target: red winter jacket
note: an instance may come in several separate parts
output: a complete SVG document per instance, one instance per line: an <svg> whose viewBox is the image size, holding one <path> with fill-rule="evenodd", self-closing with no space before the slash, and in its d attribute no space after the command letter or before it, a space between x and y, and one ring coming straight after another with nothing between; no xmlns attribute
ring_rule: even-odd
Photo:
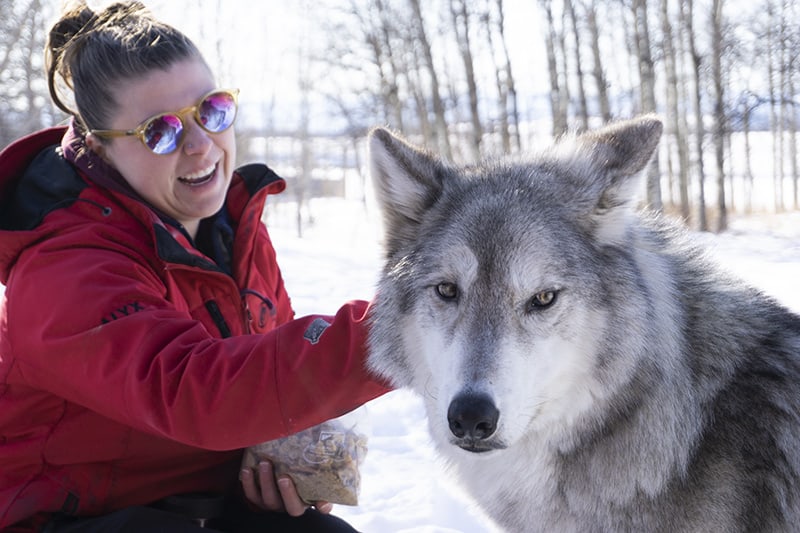
<svg viewBox="0 0 800 533"><path fill-rule="evenodd" d="M123 193L100 186L64 159L59 145L65 128L52 128L21 139L0 153L0 282L7 287L0 309L0 529L33 527L53 512L90 516L188 491L226 491L236 486L241 448L295 432L342 414L387 391L385 385L369 376L364 367L366 301L347 303L333 316L313 316L295 319L261 215L267 195L283 191L285 183L264 165L249 165L237 170L227 197L228 226L233 229L229 273L191 245L187 237L140 202ZM211 232L211 241L225 242L224 232Z"/></svg>

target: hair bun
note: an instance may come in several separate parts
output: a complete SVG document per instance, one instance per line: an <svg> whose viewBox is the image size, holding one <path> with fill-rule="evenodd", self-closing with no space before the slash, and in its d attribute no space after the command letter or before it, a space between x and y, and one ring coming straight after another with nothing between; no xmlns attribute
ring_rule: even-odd
<svg viewBox="0 0 800 533"><path fill-rule="evenodd" d="M49 33L48 48L52 53L57 54L67 43L78 35L88 27L93 26L97 18L97 14L89 8L84 0L74 0L66 3L61 18L52 28Z"/></svg>
<svg viewBox="0 0 800 533"><path fill-rule="evenodd" d="M175 61L191 57L203 59L195 45L184 34L172 27L157 20L140 0L119 0L96 12L87 5L87 0L67 0L60 19L50 30L45 51L45 65L51 98L58 108L77 119L86 128L97 128L107 123L116 105L112 92L115 83L124 80L133 80L155 68L163 68Z"/></svg>
<svg viewBox="0 0 800 533"><path fill-rule="evenodd" d="M122 2L116 2L106 7L102 14L106 19L111 20L128 16L132 13L139 12L149 12L146 6L141 2L137 0Z"/></svg>

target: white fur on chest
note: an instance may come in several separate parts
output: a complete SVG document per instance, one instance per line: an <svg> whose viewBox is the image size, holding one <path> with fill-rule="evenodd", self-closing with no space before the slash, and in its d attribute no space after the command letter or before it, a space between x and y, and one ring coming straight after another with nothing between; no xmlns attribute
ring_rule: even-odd
<svg viewBox="0 0 800 533"><path fill-rule="evenodd" d="M529 439L511 448L485 456L475 456L454 447L446 456L453 470L472 496L495 522L509 532L555 531L553 527L564 528L570 520L555 509L562 508L556 475L554 457L538 439Z"/></svg>

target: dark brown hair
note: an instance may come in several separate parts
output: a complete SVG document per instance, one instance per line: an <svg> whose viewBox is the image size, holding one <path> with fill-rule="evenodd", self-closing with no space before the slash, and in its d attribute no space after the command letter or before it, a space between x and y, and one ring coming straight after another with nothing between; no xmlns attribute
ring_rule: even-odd
<svg viewBox="0 0 800 533"><path fill-rule="evenodd" d="M137 1L118 2L97 13L91 10L84 0L77 0L67 7L50 31L45 51L45 65L50 93L55 105L65 112L76 117L78 126L83 131L106 128L120 103L114 99L114 90L127 80L133 80L155 69L166 69L178 61L196 58L203 61L202 55L192 41L180 31L156 19L142 3ZM69 89L72 93L76 110L64 103L64 95Z"/></svg>

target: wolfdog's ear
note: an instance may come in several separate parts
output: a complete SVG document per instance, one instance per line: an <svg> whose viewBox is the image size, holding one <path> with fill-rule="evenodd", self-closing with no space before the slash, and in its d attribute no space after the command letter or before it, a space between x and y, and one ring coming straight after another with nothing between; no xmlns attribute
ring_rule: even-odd
<svg viewBox="0 0 800 533"><path fill-rule="evenodd" d="M423 214L438 198L442 190L442 176L444 172L444 165L439 158L409 143L383 128L374 128L369 135L370 164L371 177L376 189L376 195L382 210L389 239L388 246L392 247L403 241L414 237L415 230Z"/></svg>
<svg viewBox="0 0 800 533"><path fill-rule="evenodd" d="M645 115L630 120L614 123L600 129L582 134L578 138L578 142L590 149L595 164L600 166L608 173L611 180L610 186L614 185L616 181L622 181L641 172L651 159L659 142L663 127L661 121L654 115Z"/></svg>
<svg viewBox="0 0 800 533"><path fill-rule="evenodd" d="M661 121L654 115L645 115L634 119L619 122L579 135L575 140L578 152L589 161L581 158L588 166L573 160L573 166L583 183L578 184L578 196L588 203L590 224L600 232L604 240L613 241L624 239L626 216L634 206L641 193L643 181L641 173L650 161L658 145L663 127Z"/></svg>

